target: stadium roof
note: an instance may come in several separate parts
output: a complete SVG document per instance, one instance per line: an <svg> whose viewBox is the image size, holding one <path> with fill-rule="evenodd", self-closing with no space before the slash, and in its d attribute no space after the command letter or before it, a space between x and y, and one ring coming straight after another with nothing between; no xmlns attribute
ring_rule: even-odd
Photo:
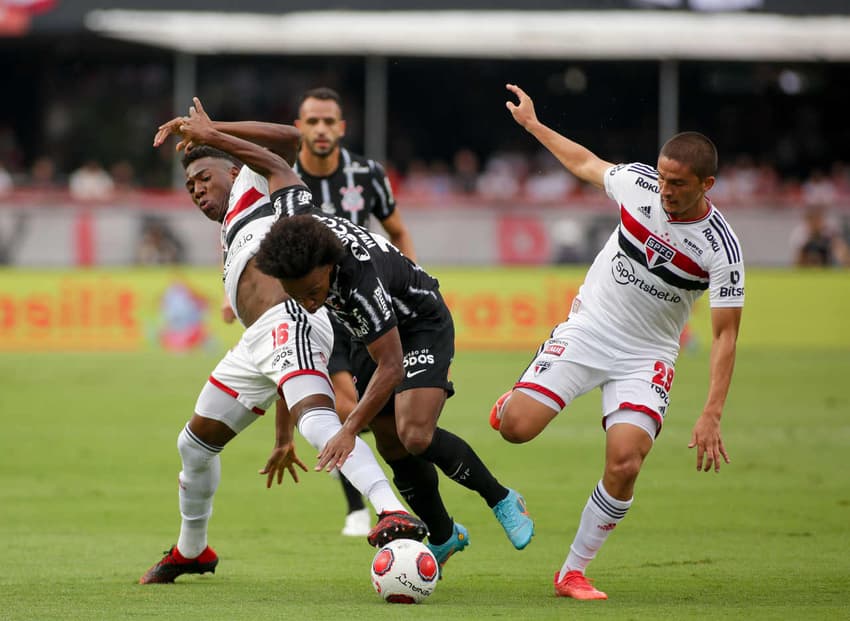
<svg viewBox="0 0 850 621"><path fill-rule="evenodd" d="M91 11L85 18L86 27L102 35L194 54L230 53L235 54L362 55L470 58L557 58L615 60L647 60L652 59L850 61L850 16L807 17L760 13L704 13L676 11L312 11L279 14L196 11L144 11L111 9Z"/></svg>

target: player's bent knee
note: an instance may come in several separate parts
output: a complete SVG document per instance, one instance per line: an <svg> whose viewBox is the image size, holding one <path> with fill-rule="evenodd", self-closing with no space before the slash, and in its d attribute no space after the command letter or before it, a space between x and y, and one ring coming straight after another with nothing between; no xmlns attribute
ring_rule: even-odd
<svg viewBox="0 0 850 621"><path fill-rule="evenodd" d="M433 430L429 428L427 429L411 427L405 427L399 434L399 438L406 451L415 455L420 455L429 447L433 439Z"/></svg>
<svg viewBox="0 0 850 621"><path fill-rule="evenodd" d="M521 419L503 419L501 423L499 431L504 439L509 442L518 444L528 442L538 435L542 429L536 429L529 425Z"/></svg>
<svg viewBox="0 0 850 621"><path fill-rule="evenodd" d="M636 480L642 467L643 459L639 454L631 454L608 459L606 466L606 474L612 479L622 482L632 482Z"/></svg>

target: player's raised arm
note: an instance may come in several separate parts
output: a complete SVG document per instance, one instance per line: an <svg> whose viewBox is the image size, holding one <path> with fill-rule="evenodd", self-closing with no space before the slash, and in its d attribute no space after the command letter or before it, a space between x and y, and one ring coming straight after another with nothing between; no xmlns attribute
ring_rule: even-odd
<svg viewBox="0 0 850 621"><path fill-rule="evenodd" d="M213 128L220 132L246 140L272 151L281 157L290 165L295 162L301 139L301 133L296 127L289 125L252 121L215 121L210 119ZM174 118L159 126L155 135L153 146L158 148L172 135L180 136L181 140L175 148L179 151L187 146L179 127L184 124L189 117L181 116ZM194 98L194 102L198 102L198 98Z"/></svg>
<svg viewBox="0 0 850 621"><path fill-rule="evenodd" d="M193 97L194 104L190 109L189 117L184 117L178 128L183 138L181 144L206 144L231 154L255 171L268 179L270 192L293 185L303 185L301 179L290 167L282 157L259 145L218 130L205 112L200 100Z"/></svg>
<svg viewBox="0 0 850 621"><path fill-rule="evenodd" d="M560 161L565 168L578 178L600 188L604 187L604 172L614 164L603 160L588 149L558 133L541 122L537 117L532 99L519 87L513 84L507 84L506 88L518 98L518 103L506 102L506 106L516 122L530 133Z"/></svg>

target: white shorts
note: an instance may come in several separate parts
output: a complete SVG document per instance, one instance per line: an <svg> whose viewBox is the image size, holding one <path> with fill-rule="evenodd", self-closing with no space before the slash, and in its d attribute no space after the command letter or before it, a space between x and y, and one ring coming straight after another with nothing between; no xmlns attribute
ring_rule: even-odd
<svg viewBox="0 0 850 621"><path fill-rule="evenodd" d="M603 427L605 417L619 410L629 410L644 413L656 422L656 434L661 429L669 404L669 393L675 372L674 362L650 357L636 357L606 346L565 322L558 326L550 339L543 343L534 359L514 387L558 412L579 396L599 386L602 391Z"/></svg>
<svg viewBox="0 0 850 621"><path fill-rule="evenodd" d="M261 415L279 398L284 397L290 406L309 394L325 394L333 400L334 395L327 368L327 364L333 345L333 333L325 308L311 315L293 301L288 300L267 311L244 332L240 340L217 365L199 396L195 410L198 415L224 422L238 433L251 421L241 420L248 414ZM222 400L220 392L230 396L231 400ZM232 407L232 400L237 401L242 407Z"/></svg>

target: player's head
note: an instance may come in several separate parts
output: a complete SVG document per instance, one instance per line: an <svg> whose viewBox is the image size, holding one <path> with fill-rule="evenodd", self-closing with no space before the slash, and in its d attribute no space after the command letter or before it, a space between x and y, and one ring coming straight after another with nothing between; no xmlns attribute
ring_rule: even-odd
<svg viewBox="0 0 850 621"><path fill-rule="evenodd" d="M302 144L313 156L324 158L329 156L337 151L341 138L345 135L346 123L342 116L341 98L337 92L327 87L320 87L305 92L299 105L298 117L295 121L295 126L302 132Z"/></svg>
<svg viewBox="0 0 850 621"><path fill-rule="evenodd" d="M181 161L186 177L185 186L196 206L211 220L222 222L228 207L229 197L233 182L242 166L241 162L230 154L206 145L199 145L186 152Z"/></svg>
<svg viewBox="0 0 850 621"><path fill-rule="evenodd" d="M718 164L717 150L710 139L698 132L683 132L674 136L665 143L660 152L657 165L659 176L659 191L663 209L674 219L691 219L701 216L706 209L704 198L706 193L715 183Z"/></svg>
<svg viewBox="0 0 850 621"><path fill-rule="evenodd" d="M274 224L264 238L256 256L256 265L264 273L279 279L288 295L309 312L314 313L323 305L328 296L330 285L330 278L334 268L344 256L345 250L341 241L330 228L311 215L303 215L281 218Z"/></svg>

